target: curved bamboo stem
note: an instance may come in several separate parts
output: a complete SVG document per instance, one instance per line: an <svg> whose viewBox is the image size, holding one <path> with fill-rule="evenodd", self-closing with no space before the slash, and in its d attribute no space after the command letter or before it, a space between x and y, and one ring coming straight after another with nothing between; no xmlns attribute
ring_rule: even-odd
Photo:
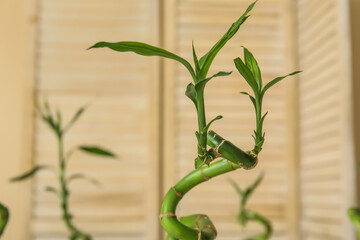
<svg viewBox="0 0 360 240"><path fill-rule="evenodd" d="M242 215L245 219L246 222L252 220L252 221L256 221L263 225L265 229L265 232L257 236L251 237L253 238L249 238L246 240L266 240L271 236L273 229L272 231L272 227L269 221L264 217L259 214L246 210L244 212L243 210L243 215Z"/></svg>
<svg viewBox="0 0 360 240"><path fill-rule="evenodd" d="M163 200L160 218L163 228L167 231L169 235L168 239L201 240L211 240L215 239L217 234L215 228L208 217L204 215L204 220L209 221L205 224L201 224L195 220L198 218L193 218L185 223L180 220L180 222L176 216L176 208L184 195L193 188L199 184L219 175L244 167L244 163L249 163L249 159L252 159L252 165L256 164L257 160L258 159L246 154L244 158L239 158L238 165L228 160L224 159L214 162L208 166L204 166L191 172L182 179L173 187L168 191Z"/></svg>

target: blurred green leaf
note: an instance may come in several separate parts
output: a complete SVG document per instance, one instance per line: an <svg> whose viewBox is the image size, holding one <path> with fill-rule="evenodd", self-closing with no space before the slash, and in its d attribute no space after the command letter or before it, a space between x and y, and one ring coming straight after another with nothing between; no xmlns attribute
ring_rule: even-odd
<svg viewBox="0 0 360 240"><path fill-rule="evenodd" d="M115 154L109 150L103 148L98 146L79 146L79 149L85 152L86 153L101 156L106 157L117 158L116 154Z"/></svg>
<svg viewBox="0 0 360 240"><path fill-rule="evenodd" d="M78 174L73 174L68 178L67 182L70 183L71 181L80 179L85 180L97 186L100 186L101 185L99 181L95 179L90 177L83 174L77 173Z"/></svg>
<svg viewBox="0 0 360 240"><path fill-rule="evenodd" d="M167 58L175 60L181 63L187 68L194 80L196 79L196 77L193 69L189 62L179 56L175 54L160 48L156 47L144 43L138 42L128 41L125 41L121 42L114 43L106 42L99 42L94 45L88 49L96 48L100 48L107 47L113 50L121 52L133 52L140 55L147 56L158 56Z"/></svg>
<svg viewBox="0 0 360 240"><path fill-rule="evenodd" d="M51 169L51 167L46 165L39 165L41 166L37 166L30 170L31 171L25 172L25 173L18 176L10 179L11 182L21 181L26 179L35 175L38 171L47 169Z"/></svg>
<svg viewBox="0 0 360 240"><path fill-rule="evenodd" d="M302 71L297 71L292 73L291 73L287 75L280 77L278 77L269 82L263 89L261 93L261 96L263 96L266 91L271 87L280 81L289 76L291 76L299 73Z"/></svg>
<svg viewBox="0 0 360 240"><path fill-rule="evenodd" d="M84 106L78 109L66 126L65 125L64 132L65 132L69 129L70 129L73 124L77 121L84 112L86 110L87 106L87 105Z"/></svg>
<svg viewBox="0 0 360 240"><path fill-rule="evenodd" d="M263 179L264 175L264 173L261 173L260 175L252 185L245 190L245 192L243 196L244 196L244 200L245 202L255 189L256 189Z"/></svg>
<svg viewBox="0 0 360 240"><path fill-rule="evenodd" d="M230 182L230 183L241 197L242 197L244 193L239 186L234 180L230 179L227 180Z"/></svg>
<svg viewBox="0 0 360 240"><path fill-rule="evenodd" d="M239 19L231 25L231 26L228 30L218 42L212 47L208 53L203 56L200 60L200 68L201 66L200 77L201 77L205 78L213 61L217 54L222 48L236 33L239 29L241 25L245 22L248 17L247 15L253 8L257 1L256 1L251 4Z"/></svg>
<svg viewBox="0 0 360 240"><path fill-rule="evenodd" d="M247 48L243 47L244 49L244 57L246 66L249 68L253 75L257 83L258 89L261 89L262 87L262 83L261 72L257 62L253 55Z"/></svg>
<svg viewBox="0 0 360 240"><path fill-rule="evenodd" d="M10 213L9 212L7 208L0 203L0 237L1 237L8 222Z"/></svg>
<svg viewBox="0 0 360 240"><path fill-rule="evenodd" d="M58 190L55 188L51 186L46 186L45 188L45 192L46 191L56 194L58 197L60 195Z"/></svg>

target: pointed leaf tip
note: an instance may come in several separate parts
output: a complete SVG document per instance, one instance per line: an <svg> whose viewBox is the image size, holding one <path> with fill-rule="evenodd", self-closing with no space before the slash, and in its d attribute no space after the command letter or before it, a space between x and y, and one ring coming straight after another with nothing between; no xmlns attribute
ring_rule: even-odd
<svg viewBox="0 0 360 240"><path fill-rule="evenodd" d="M190 73L193 79L195 79L195 73L190 63L183 58L173 53L158 47L153 46L145 43L132 41L123 41L119 42L114 42L116 43L108 42L99 42L97 43L88 49L106 47L115 51L122 52L131 52L144 56L156 56L163 57L175 60L176 61L183 64L188 70Z"/></svg>
<svg viewBox="0 0 360 240"><path fill-rule="evenodd" d="M266 91L271 87L285 78L289 76L293 76L294 75L303 72L301 71L296 71L294 72L293 72L289 74L284 76L278 77L274 79L267 84L266 84L261 93L262 97Z"/></svg>
<svg viewBox="0 0 360 240"><path fill-rule="evenodd" d="M40 166L36 166L32 169L26 172L25 173L18 176L14 177L10 179L10 182L15 182L25 180L30 177L34 176L38 171L46 169L50 169L52 167L45 165L38 165Z"/></svg>

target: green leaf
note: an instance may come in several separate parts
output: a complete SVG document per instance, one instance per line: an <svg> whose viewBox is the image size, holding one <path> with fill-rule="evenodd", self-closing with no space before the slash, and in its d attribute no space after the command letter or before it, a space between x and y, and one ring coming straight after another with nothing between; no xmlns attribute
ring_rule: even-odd
<svg viewBox="0 0 360 240"><path fill-rule="evenodd" d="M205 86L207 83L208 82L213 78L217 77L226 76L230 75L232 72L233 71L229 72L224 72L222 71L215 74L214 75L199 82L195 84L195 89L196 91L203 90Z"/></svg>
<svg viewBox="0 0 360 240"><path fill-rule="evenodd" d="M253 55L247 48L243 47L244 49L244 57L246 66L249 68L253 75L257 83L258 89L261 89L262 87L262 83L261 72L257 62Z"/></svg>
<svg viewBox="0 0 360 240"><path fill-rule="evenodd" d="M59 191L55 188L50 186L46 186L45 188L45 192L46 191L56 194L58 197L59 195Z"/></svg>
<svg viewBox="0 0 360 240"><path fill-rule="evenodd" d="M85 180L95 185L99 186L101 185L99 181L93 178L87 176L83 174L77 173L78 174L74 174L70 176L67 180L68 184L69 183L74 180L80 179Z"/></svg>
<svg viewBox="0 0 360 240"><path fill-rule="evenodd" d="M231 179L228 179L228 180L230 183L234 188L241 197L244 193L235 181Z"/></svg>
<svg viewBox="0 0 360 240"><path fill-rule="evenodd" d="M289 76L291 76L299 73L303 71L297 71L295 72L294 72L284 76L278 77L269 82L263 89L261 93L261 96L263 96L266 91L271 87L280 81Z"/></svg>
<svg viewBox="0 0 360 240"><path fill-rule="evenodd" d="M197 95L194 84L193 83L189 83L187 86L185 93L186 96L192 100L195 105L196 109L197 107Z"/></svg>
<svg viewBox="0 0 360 240"><path fill-rule="evenodd" d="M200 67L198 58L196 54L195 47L194 49L194 44L192 41L193 60L194 60L196 74L197 76L200 70Z"/></svg>
<svg viewBox="0 0 360 240"><path fill-rule="evenodd" d="M268 112L266 112L262 117L260 121L261 126L262 126L265 118L267 116Z"/></svg>
<svg viewBox="0 0 360 240"><path fill-rule="evenodd" d="M42 170L46 169L50 169L52 167L45 165L41 165L37 166L27 172L25 172L25 173L15 177L11 178L10 181L13 182L21 181L33 176L34 175L39 171Z"/></svg>
<svg viewBox="0 0 360 240"><path fill-rule="evenodd" d="M265 173L261 173L260 175L252 185L246 189L244 196L245 202L247 199L258 186L261 182L263 180L264 174Z"/></svg>
<svg viewBox="0 0 360 240"><path fill-rule="evenodd" d="M201 160L201 159L197 157L195 160L195 169L199 169L201 167L205 165L205 162Z"/></svg>
<svg viewBox="0 0 360 240"><path fill-rule="evenodd" d="M195 81L196 77L193 69L189 62L184 59L181 57L175 54L160 48L156 47L144 43L138 42L128 41L124 41L122 42L113 43L107 42L99 42L89 48L90 49L107 47L113 50L121 52L133 52L140 55L147 56L158 56L167 58L175 60L181 63L187 68L191 75Z"/></svg>
<svg viewBox="0 0 360 240"><path fill-rule="evenodd" d="M80 117L84 112L86 109L88 105L86 105L82 107L77 110L75 114L74 114L72 118L68 123L64 129L64 131L67 131Z"/></svg>
<svg viewBox="0 0 360 240"><path fill-rule="evenodd" d="M256 81L251 71L250 70L244 63L240 58L235 58L234 61L236 67L241 75L242 75L249 85L253 90L255 94L256 95L259 91Z"/></svg>
<svg viewBox="0 0 360 240"><path fill-rule="evenodd" d="M117 158L117 156L112 152L101 147L97 146L79 146L79 149L89 154L91 154L106 157Z"/></svg>
<svg viewBox="0 0 360 240"><path fill-rule="evenodd" d="M223 116L219 115L213 119L208 123L204 129L204 132L207 132L211 125L214 121L219 120L223 118Z"/></svg>
<svg viewBox="0 0 360 240"><path fill-rule="evenodd" d="M253 104L255 108L255 111L257 107L256 104L256 99L248 93L246 92L239 92L242 94L249 96L249 97Z"/></svg>
<svg viewBox="0 0 360 240"><path fill-rule="evenodd" d="M241 25L245 22L248 17L247 15L253 8L257 1L256 1L251 4L239 19L231 25L231 26L228 30L218 42L212 47L208 53L203 56L200 60L200 65L201 69L200 74L201 77L206 77L206 76L213 61L217 54L221 49L236 33L239 29Z"/></svg>

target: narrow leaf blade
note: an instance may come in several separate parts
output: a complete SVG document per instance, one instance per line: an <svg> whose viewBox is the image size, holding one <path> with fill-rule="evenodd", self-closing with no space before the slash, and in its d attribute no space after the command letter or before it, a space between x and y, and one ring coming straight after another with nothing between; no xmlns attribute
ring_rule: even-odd
<svg viewBox="0 0 360 240"><path fill-rule="evenodd" d="M193 59L194 60L196 75L200 72L200 67L198 58L194 47L194 43L192 42Z"/></svg>
<svg viewBox="0 0 360 240"><path fill-rule="evenodd" d="M175 60L183 64L188 70L194 79L195 79L195 74L193 69L189 62L184 59L181 57L175 54L160 48L143 43L139 42L129 41L125 41L121 42L112 43L108 42L99 42L89 48L89 49L106 47L119 52L133 52L140 55L147 56L158 56L167 58Z"/></svg>
<svg viewBox="0 0 360 240"><path fill-rule="evenodd" d="M51 186L46 186L45 188L45 192L46 191L53 193L57 195L59 195L59 191L55 188Z"/></svg>
<svg viewBox="0 0 360 240"><path fill-rule="evenodd" d="M219 120L223 118L223 116L219 115L218 116L211 120L206 126L204 130L204 132L207 132L213 122Z"/></svg>
<svg viewBox="0 0 360 240"><path fill-rule="evenodd" d="M234 180L230 179L228 179L229 182L234 188L241 197L244 193L239 186Z"/></svg>
<svg viewBox="0 0 360 240"><path fill-rule="evenodd" d="M227 72L222 71L220 72L219 72L210 77L203 80L195 84L195 88L197 92L198 91L201 89L204 89L205 85L212 79L216 77L227 76L233 73L231 72L233 71Z"/></svg>
<svg viewBox="0 0 360 240"><path fill-rule="evenodd" d="M266 91L271 87L285 78L289 76L291 76L299 73L303 71L297 71L292 73L291 73L287 75L279 77L276 78L271 81L266 85L265 86L262 91L262 97Z"/></svg>
<svg viewBox="0 0 360 240"><path fill-rule="evenodd" d="M200 60L200 65L201 69L200 76L206 77L206 76L211 65L213 61L217 54L222 48L236 33L239 29L241 25L245 22L248 17L247 15L253 8L257 1L256 1L251 4L239 19L231 25L231 26L228 30L218 42L212 47L208 53L203 56Z"/></svg>
<svg viewBox="0 0 360 240"><path fill-rule="evenodd" d="M98 146L79 146L79 149L86 153L101 156L106 157L117 158L116 154L115 154L109 150L103 148Z"/></svg>
<svg viewBox="0 0 360 240"><path fill-rule="evenodd" d="M262 83L261 72L257 62L253 55L247 48L243 47L244 49L244 57L246 66L249 68L253 75L256 81L259 90L260 89L262 88Z"/></svg>
<svg viewBox="0 0 360 240"><path fill-rule="evenodd" d="M30 177L34 176L38 171L46 169L50 169L52 167L45 165L39 165L28 171L23 174L20 175L12 178L10 180L11 182L15 182L25 180Z"/></svg>
<svg viewBox="0 0 360 240"><path fill-rule="evenodd" d="M235 58L234 61L236 67L240 74L242 75L249 85L253 90L255 94L258 93L258 87L255 79L251 71L250 70L244 63L240 58Z"/></svg>
<svg viewBox="0 0 360 240"><path fill-rule="evenodd" d="M73 180L77 180L80 179L85 180L97 186L100 186L101 185L99 181L95 179L80 173L76 173L78 174L73 174L68 178L67 182L69 183L73 181Z"/></svg>
<svg viewBox="0 0 360 240"><path fill-rule="evenodd" d="M86 110L87 106L82 106L84 107L79 108L73 116L71 120L69 121L64 130L65 131L66 131L81 117L85 110Z"/></svg>

